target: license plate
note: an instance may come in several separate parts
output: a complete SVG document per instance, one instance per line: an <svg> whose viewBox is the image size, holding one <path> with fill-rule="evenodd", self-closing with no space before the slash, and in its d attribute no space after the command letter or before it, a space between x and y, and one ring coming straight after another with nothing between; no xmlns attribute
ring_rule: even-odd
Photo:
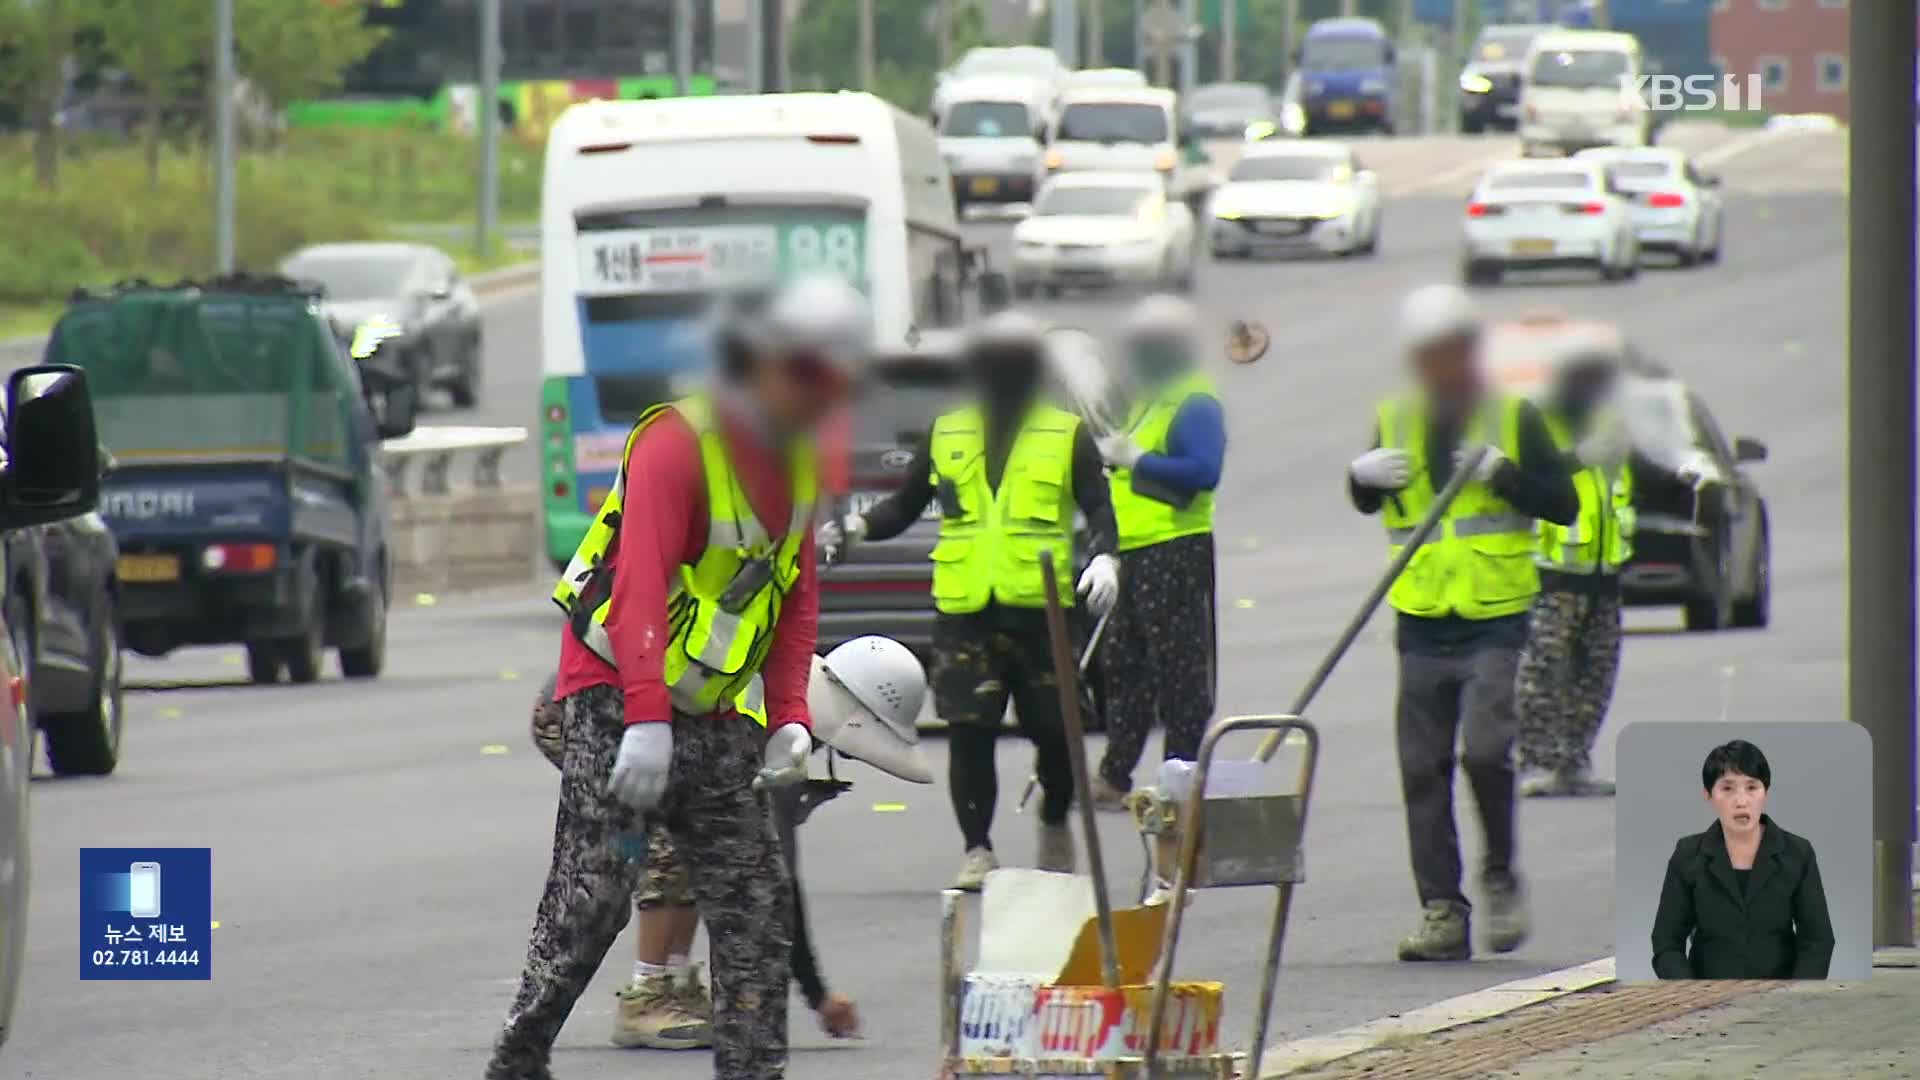
<svg viewBox="0 0 1920 1080"><path fill-rule="evenodd" d="M1328 109L1330 117L1337 119L1352 119L1356 114L1356 107L1353 102L1345 101L1338 101L1330 104Z"/></svg>
<svg viewBox="0 0 1920 1080"><path fill-rule="evenodd" d="M165 582L178 580L181 576L178 556L171 555L124 555L119 557L117 564L117 575L121 581L139 583Z"/></svg>
<svg viewBox="0 0 1920 1080"><path fill-rule="evenodd" d="M584 295L691 290L728 284L744 284L772 278L778 266L778 231L774 226L732 225L700 228L655 228L614 230L582 233L577 247L579 291Z"/></svg>
<svg viewBox="0 0 1920 1080"><path fill-rule="evenodd" d="M1260 233L1268 235L1287 236L1298 234L1304 230L1304 225L1298 222L1282 221L1271 221L1256 223L1256 230Z"/></svg>
<svg viewBox="0 0 1920 1080"><path fill-rule="evenodd" d="M1529 238L1514 240L1511 245L1512 253L1518 255L1545 255L1554 253L1556 246L1554 240Z"/></svg>
<svg viewBox="0 0 1920 1080"><path fill-rule="evenodd" d="M865 514L889 495L885 493L869 492L857 492L850 495L850 508L853 513ZM941 517L940 507L937 500L930 500L920 515L921 520L936 521Z"/></svg>
<svg viewBox="0 0 1920 1080"><path fill-rule="evenodd" d="M971 180L970 189L972 194L981 196L994 195L998 189L998 179L993 177L976 177Z"/></svg>

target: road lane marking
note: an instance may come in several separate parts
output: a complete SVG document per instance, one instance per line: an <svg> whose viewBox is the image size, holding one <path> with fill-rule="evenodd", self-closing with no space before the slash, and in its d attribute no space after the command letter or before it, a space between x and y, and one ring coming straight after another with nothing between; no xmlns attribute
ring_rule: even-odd
<svg viewBox="0 0 1920 1080"><path fill-rule="evenodd" d="M501 744L489 744L481 747L481 753L484 755L495 756L508 754L509 750L508 746Z"/></svg>
<svg viewBox="0 0 1920 1080"><path fill-rule="evenodd" d="M1350 1028L1325 1036L1304 1038L1278 1044L1266 1049L1259 1080L1274 1080L1371 1050L1394 1040L1424 1036L1497 1017L1524 1008L1615 981L1615 958L1610 956L1589 963L1516 980Z"/></svg>
<svg viewBox="0 0 1920 1080"><path fill-rule="evenodd" d="M1759 147L1779 141L1785 136L1796 133L1773 130L1747 132L1705 150L1694 157L1697 165L1720 166Z"/></svg>

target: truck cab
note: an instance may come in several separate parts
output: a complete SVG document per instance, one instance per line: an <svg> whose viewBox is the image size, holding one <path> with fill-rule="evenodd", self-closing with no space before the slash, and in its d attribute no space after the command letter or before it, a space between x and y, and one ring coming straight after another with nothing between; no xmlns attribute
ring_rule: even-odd
<svg viewBox="0 0 1920 1080"><path fill-rule="evenodd" d="M1307 135L1317 135L1332 132L1393 134L1397 121L1400 94L1395 47L1380 21L1368 18L1328 18L1313 22L1295 56L1296 68L1301 74L1301 105L1305 113Z"/></svg>
<svg viewBox="0 0 1920 1080"><path fill-rule="evenodd" d="M244 644L253 682L317 680L326 648L338 649L341 672L350 678L375 678L384 666L386 618L391 586L390 524L379 442L411 432L418 403L406 372L386 369L377 342L349 350L322 314L320 290L282 279L237 277L158 288L136 283L101 295L80 294L53 330L46 357L87 372L101 441L115 460L100 497L101 512L118 545L118 602L125 646L145 656L162 656L182 646Z"/></svg>

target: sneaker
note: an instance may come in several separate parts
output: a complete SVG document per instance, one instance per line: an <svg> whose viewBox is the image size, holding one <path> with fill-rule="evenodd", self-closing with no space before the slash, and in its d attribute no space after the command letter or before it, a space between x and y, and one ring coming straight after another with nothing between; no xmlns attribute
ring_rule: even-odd
<svg viewBox="0 0 1920 1080"><path fill-rule="evenodd" d="M991 848L977 847L968 850L961 870L955 879L952 888L969 892L979 892L987 875L1000 866Z"/></svg>
<svg viewBox="0 0 1920 1080"><path fill-rule="evenodd" d="M1123 812L1127 810L1126 801L1129 791L1118 788L1103 777L1096 775L1091 781L1091 801L1096 810L1108 812Z"/></svg>
<svg viewBox="0 0 1920 1080"><path fill-rule="evenodd" d="M1398 959L1404 962L1436 961L1463 961L1471 958L1469 911L1465 905L1456 901L1436 900L1426 903L1419 927L1398 945Z"/></svg>
<svg viewBox="0 0 1920 1080"><path fill-rule="evenodd" d="M1155 875L1151 890L1141 902L1141 906L1148 907L1164 905L1170 902L1173 891L1173 883ZM1191 907L1197 895L1197 890L1189 888L1182 907Z"/></svg>
<svg viewBox="0 0 1920 1080"><path fill-rule="evenodd" d="M611 1042L617 1047L678 1050L707 1048L712 1045L711 1020L689 1011L671 976L661 975L635 981L616 993L619 1007Z"/></svg>
<svg viewBox="0 0 1920 1080"><path fill-rule="evenodd" d="M1077 852L1074 835L1069 824L1050 825L1043 822L1038 824L1035 869L1058 873L1071 874L1075 872Z"/></svg>
<svg viewBox="0 0 1920 1080"><path fill-rule="evenodd" d="M701 964L696 963L691 965L685 977L676 981L675 989L678 1003L688 1014L712 1021L713 1003L709 989L701 978Z"/></svg>
<svg viewBox="0 0 1920 1080"><path fill-rule="evenodd" d="M1515 874L1489 875L1485 883L1487 918L1487 944L1495 953L1510 953L1519 948L1526 940L1530 931L1530 920L1523 886Z"/></svg>
<svg viewBox="0 0 1920 1080"><path fill-rule="evenodd" d="M546 1065L531 1065L519 1066L503 1063L497 1059L490 1063L484 1074L485 1080L553 1080L552 1074Z"/></svg>
<svg viewBox="0 0 1920 1080"><path fill-rule="evenodd" d="M1554 771L1534 770L1524 776L1520 784L1520 794L1527 798L1573 797L1612 797L1615 793L1615 783L1592 777L1585 768L1570 767Z"/></svg>

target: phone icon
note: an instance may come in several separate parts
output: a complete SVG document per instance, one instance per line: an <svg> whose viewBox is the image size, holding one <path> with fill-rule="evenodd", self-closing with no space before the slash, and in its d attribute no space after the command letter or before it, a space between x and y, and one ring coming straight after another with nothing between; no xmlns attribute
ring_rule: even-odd
<svg viewBox="0 0 1920 1080"><path fill-rule="evenodd" d="M134 918L155 918L161 914L161 866L155 862L134 862L130 867L129 911Z"/></svg>

